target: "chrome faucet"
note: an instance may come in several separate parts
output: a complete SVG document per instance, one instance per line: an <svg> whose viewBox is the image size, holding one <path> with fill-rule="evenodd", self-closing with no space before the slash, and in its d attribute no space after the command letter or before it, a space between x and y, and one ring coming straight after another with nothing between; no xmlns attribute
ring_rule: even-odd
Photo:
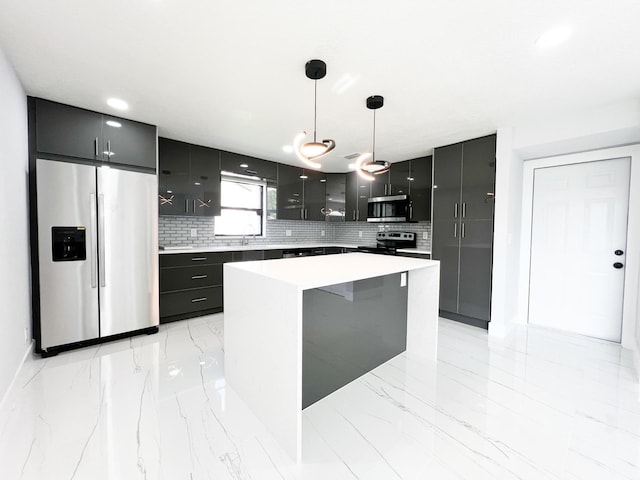
<svg viewBox="0 0 640 480"><path fill-rule="evenodd" d="M241 245L248 245L248 239L247 239L245 234L243 234L242 237L241 241Z"/></svg>

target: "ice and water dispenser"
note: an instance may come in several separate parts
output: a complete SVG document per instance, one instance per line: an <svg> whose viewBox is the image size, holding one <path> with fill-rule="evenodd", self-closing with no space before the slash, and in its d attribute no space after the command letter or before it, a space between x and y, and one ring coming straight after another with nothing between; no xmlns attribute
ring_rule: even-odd
<svg viewBox="0 0 640 480"><path fill-rule="evenodd" d="M86 231L85 227L79 226L74 227L52 227L52 259L54 262L65 261L77 261L86 260Z"/></svg>

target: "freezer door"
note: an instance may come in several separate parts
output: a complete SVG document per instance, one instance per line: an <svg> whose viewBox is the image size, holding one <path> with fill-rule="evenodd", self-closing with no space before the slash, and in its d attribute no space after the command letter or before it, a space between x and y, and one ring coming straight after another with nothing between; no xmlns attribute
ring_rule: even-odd
<svg viewBox="0 0 640 480"><path fill-rule="evenodd" d="M159 322L158 299L157 180L156 175L120 170L108 167L98 167L98 195L100 314L100 333L101 337L157 326Z"/></svg>
<svg viewBox="0 0 640 480"><path fill-rule="evenodd" d="M51 347L97 338L99 333L98 308L96 230L96 167L38 159L36 167L38 235L41 347L45 350Z"/></svg>

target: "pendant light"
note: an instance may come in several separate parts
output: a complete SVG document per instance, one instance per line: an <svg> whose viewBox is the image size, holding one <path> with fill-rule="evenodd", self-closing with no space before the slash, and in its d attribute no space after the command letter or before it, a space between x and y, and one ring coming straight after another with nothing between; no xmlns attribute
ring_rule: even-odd
<svg viewBox="0 0 640 480"><path fill-rule="evenodd" d="M317 159L325 155L335 148L335 144L334 140L329 139L318 142L316 137L317 105L317 80L324 78L326 74L326 63L321 60L314 59L307 62L305 66L305 73L308 78L314 80L314 122L313 141L302 144L303 139L308 135L306 131L299 133L294 140L294 151L299 159L308 166L316 169L321 168L321 164L315 161Z"/></svg>
<svg viewBox="0 0 640 480"><path fill-rule="evenodd" d="M356 161L356 170L360 176L368 180L374 180L376 175L388 172L390 168L390 164L388 161L380 160L376 160L375 156L376 114L376 110L382 107L384 103L384 98L379 95L374 95L366 98L366 105L368 109L373 110L373 132L372 153L360 155Z"/></svg>

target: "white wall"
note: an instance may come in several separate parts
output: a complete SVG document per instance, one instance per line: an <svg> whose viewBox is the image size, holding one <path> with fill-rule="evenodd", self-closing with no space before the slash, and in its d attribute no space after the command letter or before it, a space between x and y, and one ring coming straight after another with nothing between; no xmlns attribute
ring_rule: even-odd
<svg viewBox="0 0 640 480"><path fill-rule="evenodd" d="M12 68L0 49L0 172L0 256L0 266L2 270L0 276L0 401L4 396L30 346L26 344L24 330L28 328L28 338L31 339L30 271L28 219L28 144L26 96Z"/></svg>
<svg viewBox="0 0 640 480"><path fill-rule="evenodd" d="M489 324L489 335L496 337L505 337L514 325L521 322L520 318L518 297L519 293L518 284L511 279L519 277L521 214L522 170L522 161L513 149L513 128L502 128L497 130L496 161L496 181L494 223L494 254L492 280L491 322Z"/></svg>

